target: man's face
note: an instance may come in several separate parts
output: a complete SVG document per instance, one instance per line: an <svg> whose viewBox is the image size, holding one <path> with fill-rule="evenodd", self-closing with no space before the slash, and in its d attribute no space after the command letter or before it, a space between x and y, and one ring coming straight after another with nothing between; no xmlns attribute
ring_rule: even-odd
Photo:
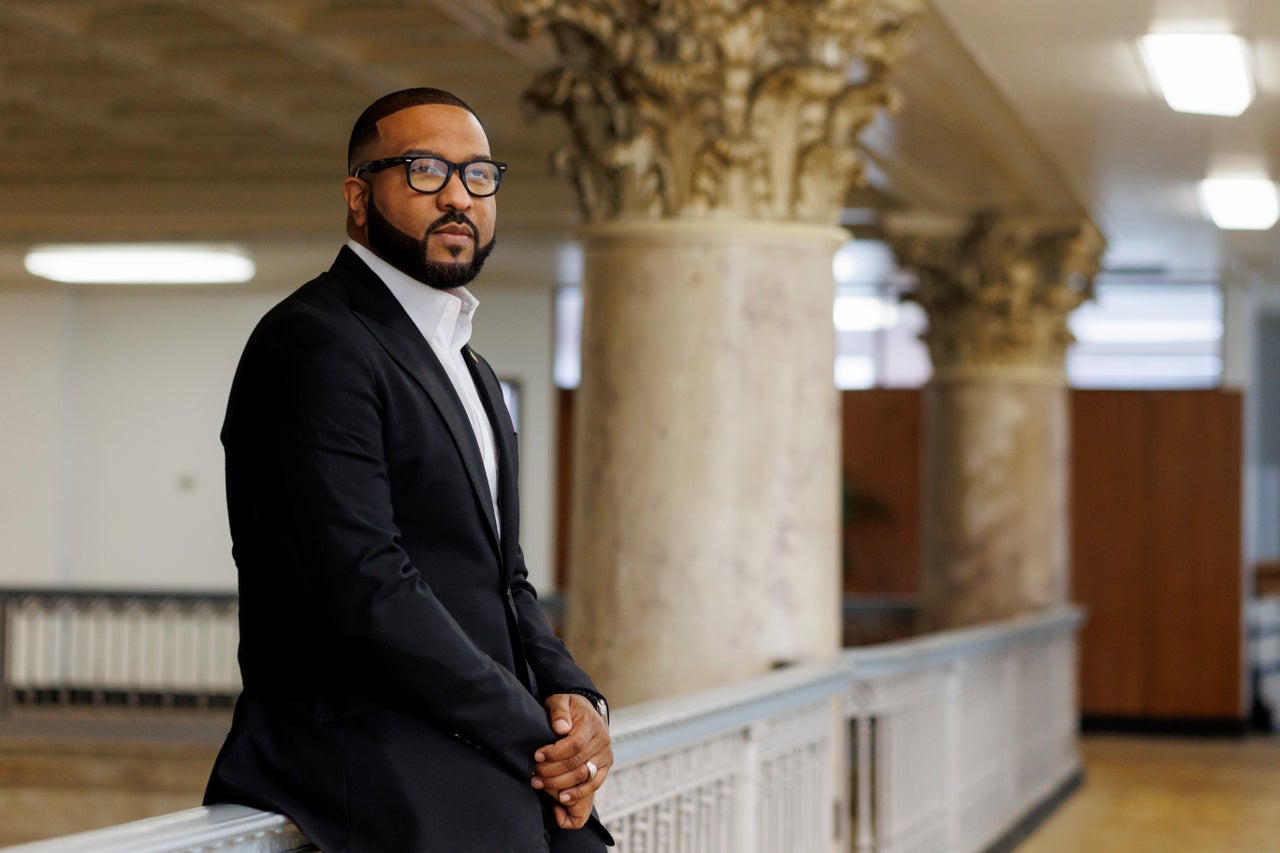
<svg viewBox="0 0 1280 853"><path fill-rule="evenodd" d="M418 193L407 184L404 166L397 165L376 173L362 173L359 179L349 178L344 185L349 211L349 233L387 262L425 284L444 289L464 285L476 276L495 241L496 197L474 198L468 193L456 171L441 190L432 194ZM422 105L403 110L378 121L379 139L360 162L408 154L431 154L457 163L490 157L488 141L478 121L467 110L447 105Z"/></svg>

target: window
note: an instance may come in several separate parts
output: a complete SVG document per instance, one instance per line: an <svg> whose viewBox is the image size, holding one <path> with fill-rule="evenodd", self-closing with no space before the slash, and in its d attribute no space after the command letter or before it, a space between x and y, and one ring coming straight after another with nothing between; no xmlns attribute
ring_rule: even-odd
<svg viewBox="0 0 1280 853"><path fill-rule="evenodd" d="M1077 341L1068 351L1067 369L1070 385L1082 388L1206 388L1219 386L1222 375L1223 301L1222 288L1216 283L1148 283L1108 280L1102 277L1095 283L1096 299L1079 307L1068 320Z"/></svg>

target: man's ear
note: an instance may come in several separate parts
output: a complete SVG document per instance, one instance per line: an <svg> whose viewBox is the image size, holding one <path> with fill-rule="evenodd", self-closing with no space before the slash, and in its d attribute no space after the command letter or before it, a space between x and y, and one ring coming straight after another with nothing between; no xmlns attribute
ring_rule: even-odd
<svg viewBox="0 0 1280 853"><path fill-rule="evenodd" d="M349 177L344 180L342 188L348 211L348 223L363 232L367 221L367 205L369 201L369 186L365 181L358 178Z"/></svg>

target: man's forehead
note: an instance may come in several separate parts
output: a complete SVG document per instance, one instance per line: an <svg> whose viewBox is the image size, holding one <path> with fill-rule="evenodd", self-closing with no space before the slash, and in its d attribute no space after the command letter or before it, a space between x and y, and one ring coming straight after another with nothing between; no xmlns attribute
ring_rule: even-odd
<svg viewBox="0 0 1280 853"><path fill-rule="evenodd" d="M451 105L430 104L409 107L386 116L377 122L380 147L394 148L396 153L411 150L436 150L443 145L456 146L470 146L474 153L487 154L489 148L486 134L476 117L467 110Z"/></svg>

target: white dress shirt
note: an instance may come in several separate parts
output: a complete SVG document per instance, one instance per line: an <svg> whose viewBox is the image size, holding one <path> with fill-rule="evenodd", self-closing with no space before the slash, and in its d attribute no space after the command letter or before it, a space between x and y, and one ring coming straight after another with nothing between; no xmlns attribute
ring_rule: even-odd
<svg viewBox="0 0 1280 853"><path fill-rule="evenodd" d="M424 337L444 368L461 400L481 452L496 520L500 531L501 520L497 508L498 483L495 439L491 425L470 372L465 363L462 350L471 337L473 317L479 302L465 287L442 291L417 281L384 261L367 248L353 240L348 240L347 244L387 286Z"/></svg>

